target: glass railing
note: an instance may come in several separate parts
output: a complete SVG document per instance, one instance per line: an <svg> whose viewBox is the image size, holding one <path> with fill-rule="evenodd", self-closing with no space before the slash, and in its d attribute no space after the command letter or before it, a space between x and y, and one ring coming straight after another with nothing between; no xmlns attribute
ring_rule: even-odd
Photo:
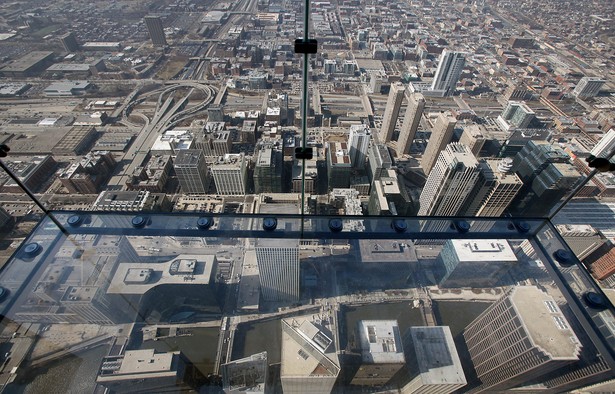
<svg viewBox="0 0 615 394"><path fill-rule="evenodd" d="M2 320L1 381L6 392L105 392L197 390L201 392L389 392L412 392L429 388L450 392L518 392L564 392L615 378L615 309L549 221L542 219L508 219L407 217L113 213L53 211L38 224L0 272ZM274 212L286 209L285 203L269 203Z"/></svg>

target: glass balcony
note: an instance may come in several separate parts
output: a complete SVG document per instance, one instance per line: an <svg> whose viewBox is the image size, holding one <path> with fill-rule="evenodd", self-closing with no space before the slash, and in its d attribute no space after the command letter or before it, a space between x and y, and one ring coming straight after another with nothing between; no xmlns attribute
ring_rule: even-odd
<svg viewBox="0 0 615 394"><path fill-rule="evenodd" d="M251 392L409 392L430 388L448 392L519 392L564 392L615 378L615 322L613 305L547 219L265 215L222 215L135 213L52 212L39 223L0 272L2 319L1 381L8 392L106 392L197 390L201 392L244 390ZM275 210L284 211L283 202Z"/></svg>

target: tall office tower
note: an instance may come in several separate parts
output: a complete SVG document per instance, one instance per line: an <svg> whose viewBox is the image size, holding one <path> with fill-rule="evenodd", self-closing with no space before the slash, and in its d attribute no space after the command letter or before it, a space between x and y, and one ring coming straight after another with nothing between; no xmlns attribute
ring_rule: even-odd
<svg viewBox="0 0 615 394"><path fill-rule="evenodd" d="M497 121L501 128L507 131L513 128L518 128L520 129L527 128L531 122L535 117L535 112L528 107L525 103L516 101L509 101L504 109L497 119Z"/></svg>
<svg viewBox="0 0 615 394"><path fill-rule="evenodd" d="M523 185L518 176L511 171L513 159L507 158L500 160L489 160L483 161L479 164L480 174L476 186L467 201L467 206L462 213L465 216L497 217L501 216L517 194Z"/></svg>
<svg viewBox="0 0 615 394"><path fill-rule="evenodd" d="M436 163L428 177L420 196L419 216L453 216L458 215L463 207L467 197L476 185L480 172L478 162L466 146L456 143L451 143L440 154Z"/></svg>
<svg viewBox="0 0 615 394"><path fill-rule="evenodd" d="M391 380L405 365L405 357L398 324L396 320L362 320L357 323L357 336L361 354L360 366L351 380L350 385L357 386L379 387L387 385Z"/></svg>
<svg viewBox="0 0 615 394"><path fill-rule="evenodd" d="M281 365L280 376L283 392L287 394L324 394L331 393L340 372L340 363L337 353L338 344L334 343L337 336L337 322L335 314L320 313L315 315L297 316L281 320L282 332L281 345Z"/></svg>
<svg viewBox="0 0 615 394"><path fill-rule="evenodd" d="M478 158L486 140L485 134L487 133L484 126L476 124L471 124L466 126L465 126L462 134L459 140L459 142L469 147L472 153Z"/></svg>
<svg viewBox="0 0 615 394"><path fill-rule="evenodd" d="M403 84L397 81L396 83L392 84L390 90L382 122L379 138L379 142L383 143L391 141L392 136L395 129L401 106L405 93L405 88Z"/></svg>
<svg viewBox="0 0 615 394"><path fill-rule="evenodd" d="M597 96L600 90L606 81L600 78L592 77L583 77L579 82L573 91L573 95L581 99L589 98Z"/></svg>
<svg viewBox="0 0 615 394"><path fill-rule="evenodd" d="M606 134L604 134L597 144L594 147L591 151L591 155L596 156L594 157L609 158L615 151L615 128L611 128Z"/></svg>
<svg viewBox="0 0 615 394"><path fill-rule="evenodd" d="M411 93L408 98L408 103L402 124L400 134L397 143L396 152L398 157L402 155L410 152L410 148L414 139L421 120L425 104L425 100L423 95L419 93Z"/></svg>
<svg viewBox="0 0 615 394"><path fill-rule="evenodd" d="M283 169L283 162L282 151L274 148L275 147L266 147L259 151L257 161L254 170L254 191L256 194L267 193L282 193Z"/></svg>
<svg viewBox="0 0 615 394"><path fill-rule="evenodd" d="M335 188L348 188L350 184L350 177L352 168L349 155L348 154L347 144L338 142L329 142L327 146L327 160L328 182L328 189L329 191Z"/></svg>
<svg viewBox="0 0 615 394"><path fill-rule="evenodd" d="M370 178L370 182L374 182L375 180L379 179L383 176L387 176L387 171L392 165L392 158L386 145L382 144L372 144L369 150L369 164L369 170L368 174Z"/></svg>
<svg viewBox="0 0 615 394"><path fill-rule="evenodd" d="M365 165L370 139L370 131L368 126L364 125L354 125L350 127L349 140L349 154L351 162L353 168L363 169Z"/></svg>
<svg viewBox="0 0 615 394"><path fill-rule="evenodd" d="M518 261L510 245L506 240L447 240L438 258L439 265L443 268L444 274L439 283L440 287L451 288L469 287L474 288L491 288L512 268L516 266Z"/></svg>
<svg viewBox="0 0 615 394"><path fill-rule="evenodd" d="M157 16L145 16L144 20L149 34L151 39L154 46L167 46L166 36L163 27L161 18Z"/></svg>
<svg viewBox="0 0 615 394"><path fill-rule="evenodd" d="M465 386L467 383L456 347L449 326L424 327L416 326L407 330L404 339L404 346L412 349L408 364L411 374L419 374L401 388L401 394L449 394Z"/></svg>
<svg viewBox="0 0 615 394"><path fill-rule="evenodd" d="M246 195L247 175L247 165L245 156L242 154L228 154L211 165L210 169L213 177L216 188L218 194L227 195Z"/></svg>
<svg viewBox="0 0 615 394"><path fill-rule="evenodd" d="M422 157L421 164L425 174L428 176L440 154L451 141L456 123L456 119L447 112L440 115L435 122L428 144Z"/></svg>
<svg viewBox="0 0 615 394"><path fill-rule="evenodd" d="M208 122L224 122L224 109L222 105L217 105L211 104L207 109L208 118Z"/></svg>
<svg viewBox="0 0 615 394"><path fill-rule="evenodd" d="M529 141L527 145L514 157L512 170L522 179L523 185L516 197L511 203L508 210L512 215L537 216L546 216L559 201L577 182L581 177L578 171L569 162L569 156L560 148L543 141Z"/></svg>
<svg viewBox="0 0 615 394"><path fill-rule="evenodd" d="M463 334L477 374L482 384L472 392L498 392L524 384L578 360L582 346L554 299L534 286L513 287L505 296L493 304L466 327Z"/></svg>
<svg viewBox="0 0 615 394"><path fill-rule="evenodd" d="M74 52L79 50L79 45L74 34L75 33L70 32L66 34L61 36L60 35L60 40L65 51L68 52Z"/></svg>
<svg viewBox="0 0 615 394"><path fill-rule="evenodd" d="M244 393L251 394L265 394L267 387L268 361L267 352L261 352L250 356L221 365L221 369L223 389L226 394Z"/></svg>
<svg viewBox="0 0 615 394"><path fill-rule="evenodd" d="M284 302L295 302L299 300L300 285L299 280L300 269L299 260L299 245L297 240L281 239L268 239L262 238L257 241L255 249L262 297L265 301Z"/></svg>
<svg viewBox="0 0 615 394"><path fill-rule="evenodd" d="M434 79L430 90L441 91L443 96L450 96L455 92L456 86L466 61L466 53L443 50Z"/></svg>
<svg viewBox="0 0 615 394"><path fill-rule="evenodd" d="M208 171L203 151L194 149L187 149L185 150L180 150L174 162L174 168L180 184L181 192L185 194L198 193L204 194L208 192L210 181L208 175Z"/></svg>
<svg viewBox="0 0 615 394"><path fill-rule="evenodd" d="M393 216L397 215L404 216L410 216L416 213L413 202L406 189L403 183L399 181L396 171L389 168L387 176L383 176L373 181L368 204L368 211L370 215L387 216Z"/></svg>

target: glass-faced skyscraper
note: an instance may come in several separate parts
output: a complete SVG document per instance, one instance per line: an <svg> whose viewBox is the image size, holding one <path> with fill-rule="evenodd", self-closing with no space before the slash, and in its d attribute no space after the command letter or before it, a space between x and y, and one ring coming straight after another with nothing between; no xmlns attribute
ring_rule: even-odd
<svg viewBox="0 0 615 394"><path fill-rule="evenodd" d="M144 19L150 37L154 46L166 46L167 44L166 38L163 27L161 18L159 16L147 15Z"/></svg>

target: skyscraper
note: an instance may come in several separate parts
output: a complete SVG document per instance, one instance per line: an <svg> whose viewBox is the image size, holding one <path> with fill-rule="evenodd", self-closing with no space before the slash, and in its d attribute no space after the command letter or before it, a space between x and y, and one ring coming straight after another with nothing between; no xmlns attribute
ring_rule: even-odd
<svg viewBox="0 0 615 394"><path fill-rule="evenodd" d="M242 154L228 154L211 165L211 170L216 188L218 194L227 195L242 195L246 194L247 173L247 165L245 156Z"/></svg>
<svg viewBox="0 0 615 394"><path fill-rule="evenodd" d="M522 179L523 185L515 198L511 203L508 210L512 215L537 216L546 216L555 205L559 202L581 177L578 171L569 162L569 156L560 148L543 141L529 141L527 145L514 157L512 170Z"/></svg>
<svg viewBox="0 0 615 394"><path fill-rule="evenodd" d="M443 50L431 88L432 91L442 91L442 96L451 96L455 91L457 82L465 64L466 57L466 53Z"/></svg>
<svg viewBox="0 0 615 394"><path fill-rule="evenodd" d="M382 126L380 132L380 143L390 142L392 137L405 93L405 88L403 84L398 82L391 85L389 94L382 122Z"/></svg>
<svg viewBox="0 0 615 394"><path fill-rule="evenodd" d="M329 318L328 313L315 315L297 316L281 320L282 331L281 346L281 365L280 376L283 392L287 394L326 394L331 392L340 372L340 363L337 353L337 345L334 338L338 338L335 314Z"/></svg>
<svg viewBox="0 0 615 394"><path fill-rule="evenodd" d="M151 16L147 15L144 19L149 34L151 39L154 46L166 46L167 44L166 38L163 27L161 18L158 16Z"/></svg>
<svg viewBox="0 0 615 394"><path fill-rule="evenodd" d="M350 184L350 177L352 168L350 158L348 154L347 144L338 142L329 142L327 146L327 160L328 182L328 189L331 190L334 188L348 188Z"/></svg>
<svg viewBox="0 0 615 394"><path fill-rule="evenodd" d="M589 98L597 96L600 90L606 81L600 78L592 77L583 77L579 82L573 91L573 95L581 99Z"/></svg>
<svg viewBox="0 0 615 394"><path fill-rule="evenodd" d="M496 285L500 278L516 265L518 261L509 243L504 239L482 240L456 240L448 239L438 257L438 262L443 269L444 273L438 284L442 287L453 288L467 287L476 288L490 288Z"/></svg>
<svg viewBox="0 0 615 394"><path fill-rule="evenodd" d="M591 151L591 154L597 157L605 158L609 158L611 154L615 153L615 128L611 128L607 133L605 133L599 141Z"/></svg>
<svg viewBox="0 0 615 394"><path fill-rule="evenodd" d="M482 384L474 392L497 392L521 385L578 360L582 346L567 320L553 298L534 286L513 287L505 296L493 304L466 327L463 334L477 374Z"/></svg>
<svg viewBox="0 0 615 394"><path fill-rule="evenodd" d="M407 108L404 117L396 148L397 157L410 152L410 148L414 139L421 120L425 104L425 100L423 95L419 93L414 93L409 95Z"/></svg>
<svg viewBox="0 0 615 394"><path fill-rule="evenodd" d="M256 194L267 193L282 193L283 171L283 162L282 151L271 146L259 150L257 161L254 170L254 191Z"/></svg>
<svg viewBox="0 0 615 394"><path fill-rule="evenodd" d="M208 122L224 122L224 106L220 105L211 104L207 109L208 118Z"/></svg>
<svg viewBox="0 0 615 394"><path fill-rule="evenodd" d="M474 216L497 217L501 216L524 184L512 170L512 159L508 158L500 160L489 160L483 161L479 164L480 174L476 186L468 199L467 207L461 212L465 216Z"/></svg>
<svg viewBox="0 0 615 394"><path fill-rule="evenodd" d="M535 113L525 103L516 101L509 101L499 117L498 115L497 121L503 129L507 131L512 128L521 128L519 129L527 128L535 117Z"/></svg>
<svg viewBox="0 0 615 394"><path fill-rule="evenodd" d="M203 151L194 149L187 149L185 150L180 150L175 160L174 166L181 188L181 192L185 194L194 193L208 193L210 181L204 154Z"/></svg>
<svg viewBox="0 0 615 394"><path fill-rule="evenodd" d="M361 169L364 168L370 140L370 132L368 127L364 125L354 125L350 127L349 140L349 154L352 167Z"/></svg>
<svg viewBox="0 0 615 394"><path fill-rule="evenodd" d="M273 239L259 238L255 248L262 296L265 301L286 302L292 303L298 301L300 288L299 281L300 268L299 261L299 245L298 240L282 239Z"/></svg>
<svg viewBox="0 0 615 394"><path fill-rule="evenodd" d="M395 374L402 369L405 363L405 358L398 324L396 320L362 320L357 323L357 334L359 349L361 353L361 364L349 384L358 386L379 387L388 384Z"/></svg>
<svg viewBox="0 0 615 394"><path fill-rule="evenodd" d="M456 123L456 119L447 112L440 114L440 115L435 122L430 138L421 161L421 167L423 168L425 175L429 175L439 155L451 141Z"/></svg>
<svg viewBox="0 0 615 394"><path fill-rule="evenodd" d="M420 196L419 216L453 216L458 215L463 207L466 199L475 186L480 172L477 160L465 145L455 143L451 143L441 152L435 165L429 175Z"/></svg>
<svg viewBox="0 0 615 394"><path fill-rule="evenodd" d="M391 215L410 216L416 213L413 203L403 183L399 181L396 171L393 169L388 169L388 175L378 178L372 183L368 205L368 211L370 215L387 216Z"/></svg>
<svg viewBox="0 0 615 394"><path fill-rule="evenodd" d="M466 379L456 347L449 326L443 326L427 327L415 326L406 331L404 338L404 346L413 349L408 363L411 374L418 374L412 380L403 386L401 390L401 394L448 394L454 392L467 384ZM411 367L416 367L416 371Z"/></svg>
<svg viewBox="0 0 615 394"><path fill-rule="evenodd" d="M65 51L70 52L74 52L79 50L79 45L74 34L75 33L70 32L62 36L60 36L60 40Z"/></svg>
<svg viewBox="0 0 615 394"><path fill-rule="evenodd" d="M370 178L370 182L373 182L383 176L386 176L388 170L392 165L392 158L386 145L382 144L372 144L369 150L369 170L368 174Z"/></svg>

